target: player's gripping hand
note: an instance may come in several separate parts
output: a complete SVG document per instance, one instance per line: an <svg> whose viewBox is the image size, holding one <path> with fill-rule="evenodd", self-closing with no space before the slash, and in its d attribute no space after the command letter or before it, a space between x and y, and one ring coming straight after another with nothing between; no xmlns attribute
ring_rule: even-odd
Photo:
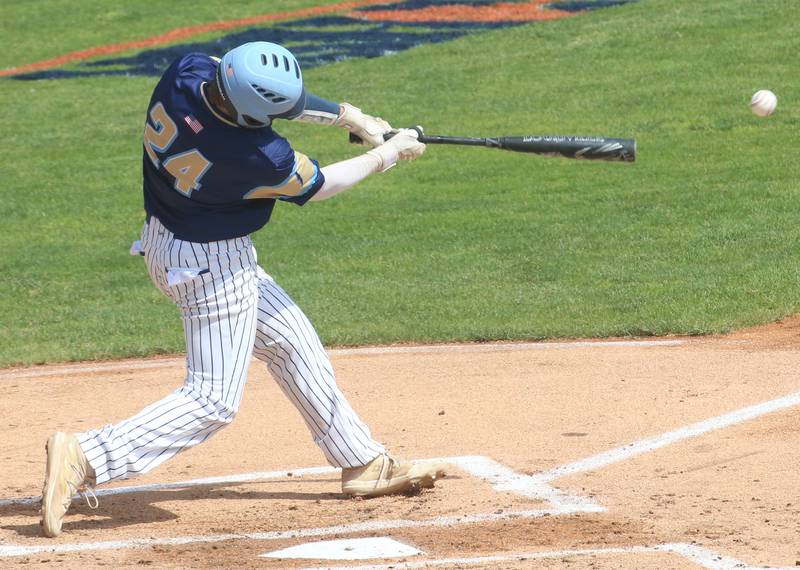
<svg viewBox="0 0 800 570"><path fill-rule="evenodd" d="M400 160L413 160L421 156L426 150L426 145L418 140L419 132L413 129L400 129L387 141L383 144L392 146L396 149Z"/></svg>
<svg viewBox="0 0 800 570"><path fill-rule="evenodd" d="M360 139L366 144L374 148L384 143L384 139L383 135L392 131L391 125L386 121L378 117L374 117L364 113L358 108L348 103L342 103L340 106L340 114L336 121L335 125L345 128L351 133Z"/></svg>
<svg viewBox="0 0 800 570"><path fill-rule="evenodd" d="M418 140L419 133L415 130L411 129L402 129L397 131L389 140L366 153L381 159L380 171L384 171L391 167L399 160L414 160L423 154L427 146Z"/></svg>

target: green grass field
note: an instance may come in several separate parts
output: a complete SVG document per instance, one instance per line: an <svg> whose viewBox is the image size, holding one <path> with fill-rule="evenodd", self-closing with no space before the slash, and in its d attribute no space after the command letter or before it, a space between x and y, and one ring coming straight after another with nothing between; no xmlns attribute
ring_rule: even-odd
<svg viewBox="0 0 800 570"><path fill-rule="evenodd" d="M376 59L352 59L306 72L310 90L331 99L350 101L399 125L423 124L430 133L484 135L542 133L630 136L639 140L639 161L633 165L586 163L470 148L432 147L420 160L372 178L339 198L301 208L281 204L269 225L255 236L261 263L305 309L328 346L400 342L713 333L780 319L799 310L800 171L795 154L800 111L796 58L800 28L794 0L771 0L754 9L752 0L644 0L578 17L477 34ZM0 80L0 103L3 107L0 266L0 365L182 352L182 332L176 309L150 284L142 261L126 253L141 228L141 134L147 102L156 77L108 77L31 81ZM80 4L45 1L4 6L2 67L9 67L107 43L140 39L181 26L263 13L263 2L239 2L222 16L217 1L160 15L157 2ZM339 129L283 123L278 130L323 165L356 154ZM776 115L762 120L748 110L749 97L759 88L773 89L780 99ZM287 10L323 2L271 2L268 10Z"/></svg>

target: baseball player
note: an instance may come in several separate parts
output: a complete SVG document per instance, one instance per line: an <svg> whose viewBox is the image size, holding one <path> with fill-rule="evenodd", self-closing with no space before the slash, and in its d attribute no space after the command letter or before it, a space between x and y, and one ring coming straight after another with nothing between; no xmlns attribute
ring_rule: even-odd
<svg viewBox="0 0 800 570"><path fill-rule="evenodd" d="M208 439L231 421L239 407L252 355L265 362L278 384L303 417L315 441L330 464L342 468L342 490L346 495L368 497L403 492L413 487L430 487L445 472L442 464L414 464L398 462L377 442L337 386L331 364L309 320L279 285L259 265L249 234L266 225L277 200L298 204L328 199L373 174L391 168L397 161L417 158L426 150L414 130L401 130L386 143L383 135L393 130L386 121L366 114L348 103L336 104L306 92L296 57L283 47L268 42L252 42L228 51L221 60L196 52L175 60L159 81L150 100L143 139L143 183L146 220L140 239L131 250L143 256L152 281L180 310L186 339L187 371L183 386L125 421L77 434L56 433L47 440L47 462L42 501L42 525L44 536L57 537L75 491L148 472L176 454ZM293 147L271 127L278 118L344 127L374 148L362 155L323 167Z"/></svg>

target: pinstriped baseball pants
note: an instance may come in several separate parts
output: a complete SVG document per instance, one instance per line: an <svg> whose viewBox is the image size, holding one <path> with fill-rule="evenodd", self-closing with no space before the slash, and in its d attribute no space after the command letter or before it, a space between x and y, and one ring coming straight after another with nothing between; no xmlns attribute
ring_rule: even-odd
<svg viewBox="0 0 800 570"><path fill-rule="evenodd" d="M239 407L252 355L265 362L284 393L297 408L329 463L338 467L353 467L366 464L384 451L384 447L373 439L367 426L361 421L337 386L331 364L318 337L307 318L276 282L258 266L254 247L248 237L209 243L196 243L179 240L155 218L151 218L142 232L142 246L151 279L159 289L177 305L181 312L187 347L187 372L184 385L127 420L76 435L89 462L95 470L97 484L130 477L149 471L179 452L203 442L232 421Z"/></svg>

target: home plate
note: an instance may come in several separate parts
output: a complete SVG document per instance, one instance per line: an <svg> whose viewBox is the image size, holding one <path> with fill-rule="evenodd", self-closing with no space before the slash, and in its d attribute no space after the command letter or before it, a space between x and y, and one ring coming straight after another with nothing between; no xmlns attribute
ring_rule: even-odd
<svg viewBox="0 0 800 570"><path fill-rule="evenodd" d="M299 545L280 550L259 555L261 557L288 559L316 559L339 560L359 560L379 558L389 558L409 556L423 554L423 552L413 547L386 537L373 537L369 538L346 539L312 542Z"/></svg>

